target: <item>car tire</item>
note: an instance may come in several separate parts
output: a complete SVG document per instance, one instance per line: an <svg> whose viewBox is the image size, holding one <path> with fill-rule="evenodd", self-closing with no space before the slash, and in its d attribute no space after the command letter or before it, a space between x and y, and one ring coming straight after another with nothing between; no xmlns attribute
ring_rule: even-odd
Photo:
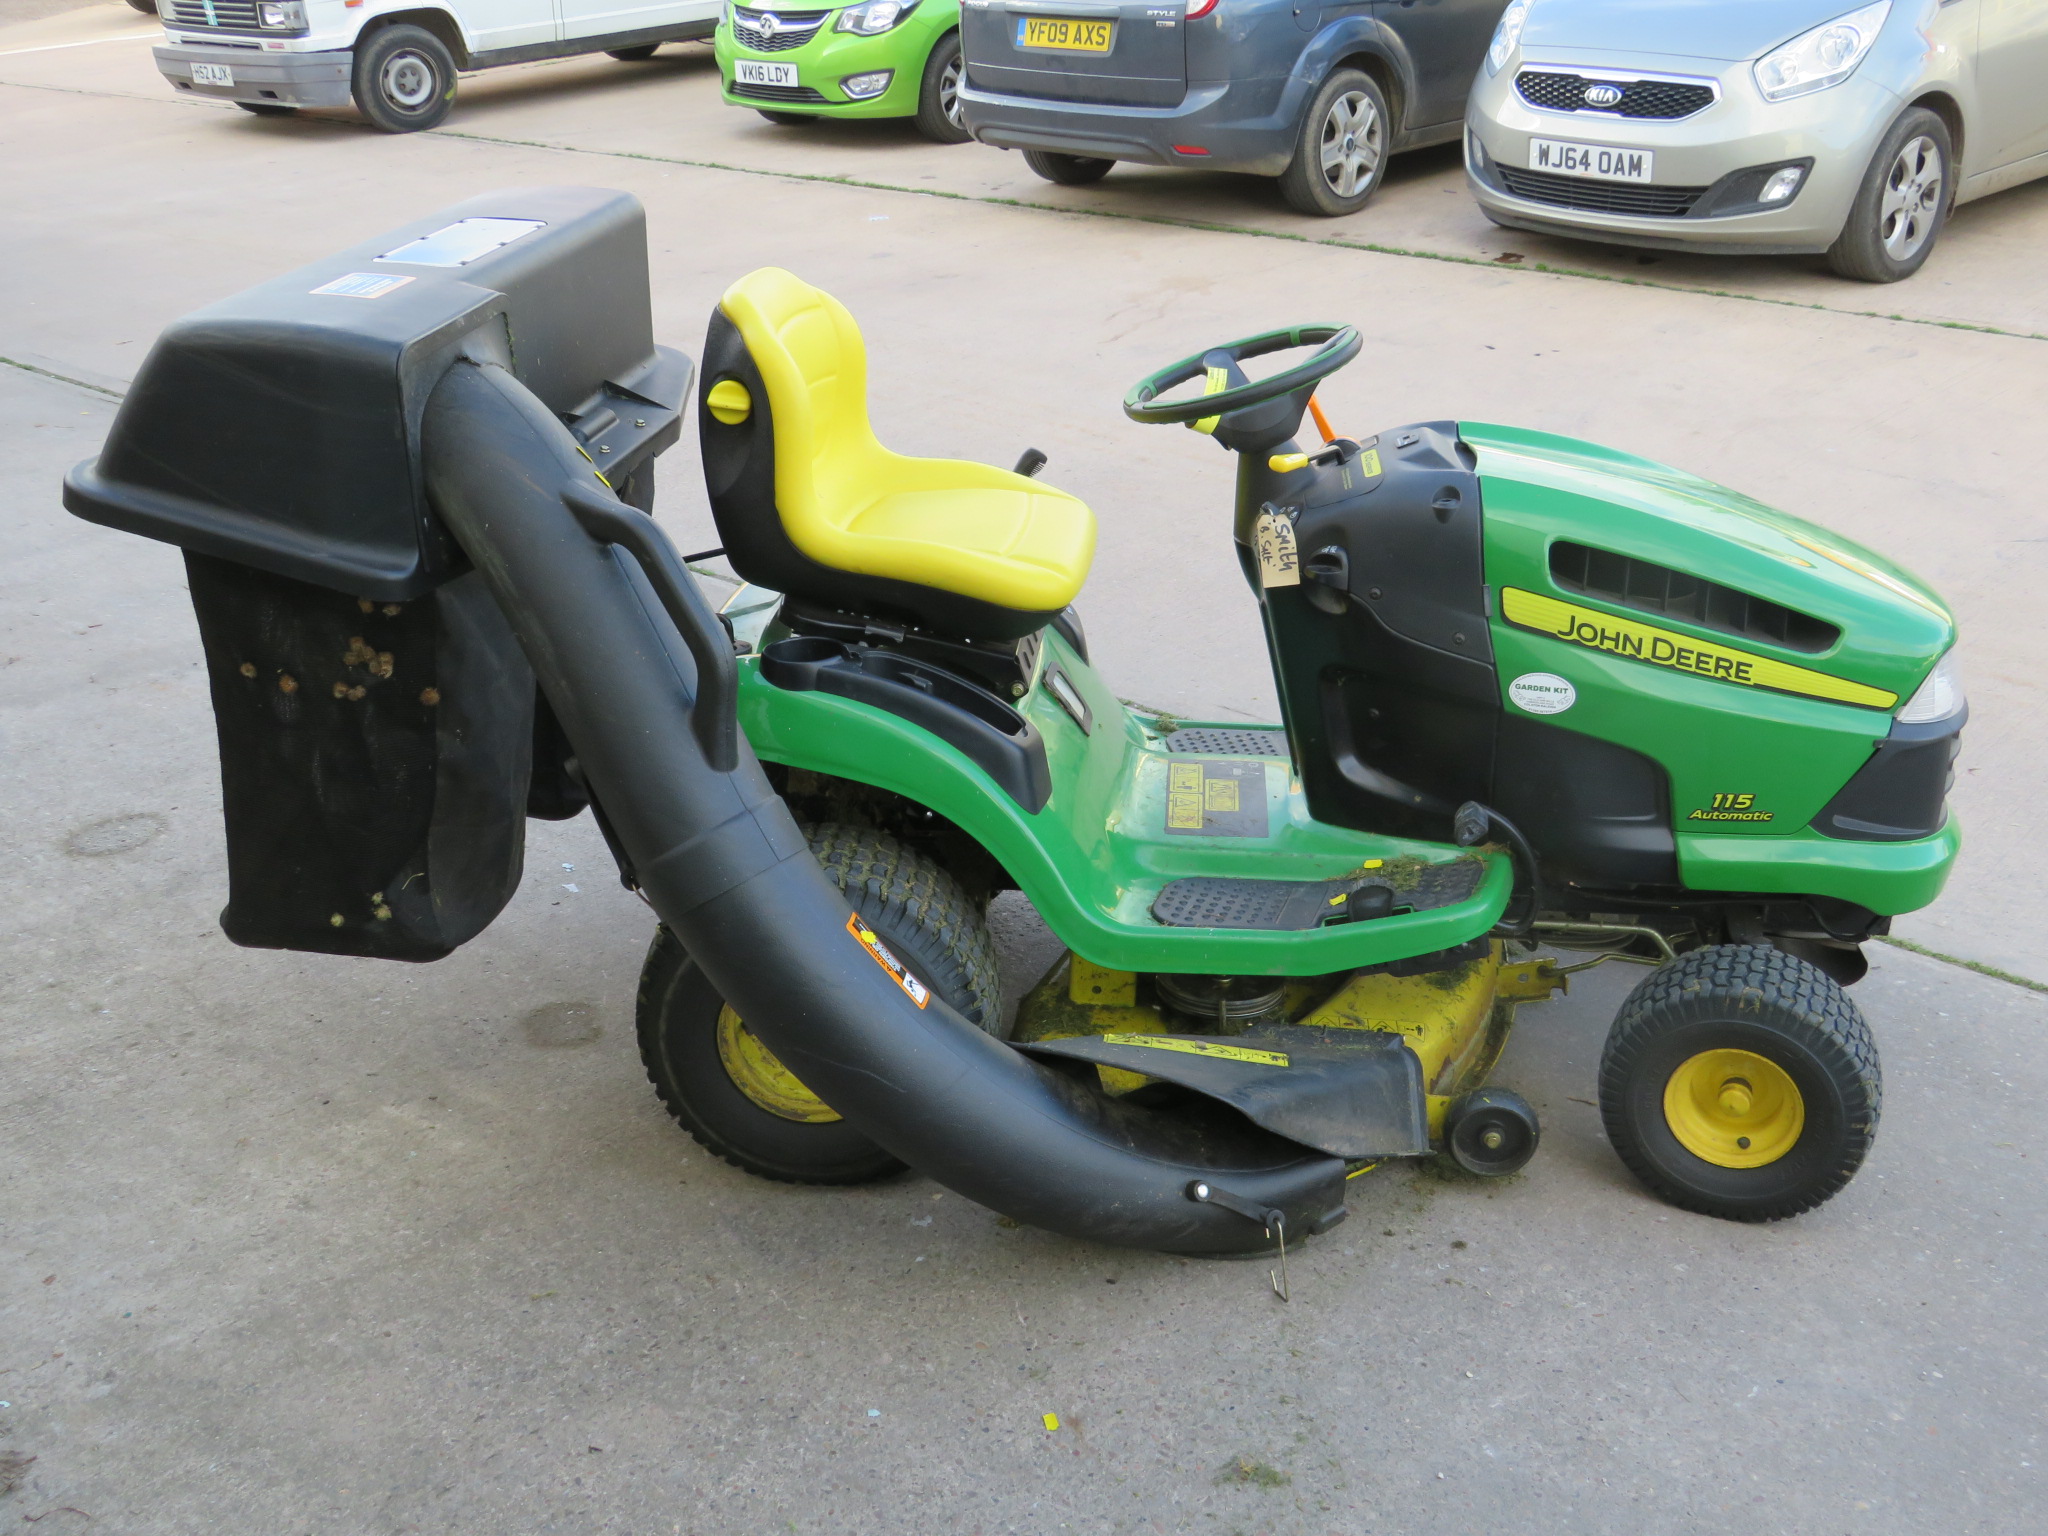
<svg viewBox="0 0 2048 1536"><path fill-rule="evenodd" d="M818 121L817 114L795 113L769 109L756 109L760 117L777 126L790 127L803 127L812 125Z"/></svg>
<svg viewBox="0 0 2048 1536"><path fill-rule="evenodd" d="M1952 138L1947 126L1937 114L1918 106L1903 113L1878 146L1838 239L1826 252L1830 267L1841 277L1872 283L1894 283L1912 275L1926 262L1943 229L1955 195L1955 167Z"/></svg>
<svg viewBox="0 0 2048 1536"><path fill-rule="evenodd" d="M917 132L931 142L948 145L967 142L970 137L961 112L958 92L964 70L964 62L958 31L949 31L939 39L929 54L921 77L917 110L914 121Z"/></svg>
<svg viewBox="0 0 2048 1536"><path fill-rule="evenodd" d="M248 113L263 117L285 117L295 115L299 108L293 105L273 102L257 102L237 101L236 106Z"/></svg>
<svg viewBox="0 0 2048 1536"><path fill-rule="evenodd" d="M1104 178L1114 166L1114 160L1027 149L1023 154L1027 166L1042 179L1061 185L1075 186L1092 184Z"/></svg>
<svg viewBox="0 0 2048 1536"><path fill-rule="evenodd" d="M158 6L154 0L126 0L133 10L148 15L158 15Z"/></svg>
<svg viewBox="0 0 2048 1536"><path fill-rule="evenodd" d="M1393 131L1384 94L1371 76L1353 68L1334 71L1315 92L1298 130L1294 156L1278 180L1283 200L1295 211L1312 216L1341 217L1358 211L1371 197L1384 177Z"/></svg>
<svg viewBox="0 0 2048 1536"><path fill-rule="evenodd" d="M660 44L645 44L631 47L607 50L609 57L622 62L643 62L654 58L659 49Z"/></svg>
<svg viewBox="0 0 2048 1536"><path fill-rule="evenodd" d="M433 33L416 26L396 25L380 29L355 51L351 93L359 110L373 125L386 132L401 133L430 129L446 118L456 91L456 67L448 48Z"/></svg>

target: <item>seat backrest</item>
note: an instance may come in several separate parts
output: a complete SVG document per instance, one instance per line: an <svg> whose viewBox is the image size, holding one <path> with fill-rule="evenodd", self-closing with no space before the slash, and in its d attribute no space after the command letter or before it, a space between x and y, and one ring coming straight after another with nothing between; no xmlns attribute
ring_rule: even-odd
<svg viewBox="0 0 2048 1536"><path fill-rule="evenodd" d="M858 492L874 458L885 453L873 434L867 411L865 346L855 320L837 299L780 268L767 267L742 277L726 291L720 306L737 329L765 389L774 432L776 505L787 532L799 549L814 544L806 535L814 527L841 528L867 499Z"/></svg>

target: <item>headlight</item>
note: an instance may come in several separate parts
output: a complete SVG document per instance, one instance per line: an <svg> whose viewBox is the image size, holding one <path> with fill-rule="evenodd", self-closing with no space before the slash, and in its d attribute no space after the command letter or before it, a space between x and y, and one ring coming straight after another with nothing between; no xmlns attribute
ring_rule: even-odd
<svg viewBox="0 0 2048 1536"><path fill-rule="evenodd" d="M1896 716L1897 722L1904 724L1923 724L1945 719L1959 712L1966 701L1952 649L1940 659L1933 670Z"/></svg>
<svg viewBox="0 0 2048 1536"><path fill-rule="evenodd" d="M834 24L834 31L869 36L886 32L900 23L915 8L916 0L866 0L843 10Z"/></svg>
<svg viewBox="0 0 2048 1536"><path fill-rule="evenodd" d="M1879 1L1812 29L1760 58L1753 66L1753 76L1762 95L1771 102L1781 101L1835 86L1848 78L1869 52L1888 14L1891 0Z"/></svg>
<svg viewBox="0 0 2048 1536"><path fill-rule="evenodd" d="M263 0L257 7L258 22L263 29L280 30L302 29L307 25L303 0Z"/></svg>
<svg viewBox="0 0 2048 1536"><path fill-rule="evenodd" d="M1525 24L1532 0L1513 0L1501 15L1487 52L1486 64L1489 77L1496 75L1516 49Z"/></svg>

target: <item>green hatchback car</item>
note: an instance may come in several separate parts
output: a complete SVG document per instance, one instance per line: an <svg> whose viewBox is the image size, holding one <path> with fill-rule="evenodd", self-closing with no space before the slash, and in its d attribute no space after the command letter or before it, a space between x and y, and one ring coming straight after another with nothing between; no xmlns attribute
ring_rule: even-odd
<svg viewBox="0 0 2048 1536"><path fill-rule="evenodd" d="M913 118L918 132L936 143L960 143L969 137L961 118L958 93L962 71L958 0L872 0L824 9L764 9L728 0L713 38L726 102L751 108L778 125L804 125L823 118Z"/></svg>

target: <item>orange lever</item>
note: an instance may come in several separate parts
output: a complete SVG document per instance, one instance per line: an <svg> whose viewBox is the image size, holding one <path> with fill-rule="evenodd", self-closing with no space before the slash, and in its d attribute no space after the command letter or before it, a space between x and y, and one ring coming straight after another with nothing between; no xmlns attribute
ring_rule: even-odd
<svg viewBox="0 0 2048 1536"><path fill-rule="evenodd" d="M1336 436L1316 398L1312 395L1309 402L1309 410L1318 429L1321 433L1326 444L1336 441Z"/></svg>

